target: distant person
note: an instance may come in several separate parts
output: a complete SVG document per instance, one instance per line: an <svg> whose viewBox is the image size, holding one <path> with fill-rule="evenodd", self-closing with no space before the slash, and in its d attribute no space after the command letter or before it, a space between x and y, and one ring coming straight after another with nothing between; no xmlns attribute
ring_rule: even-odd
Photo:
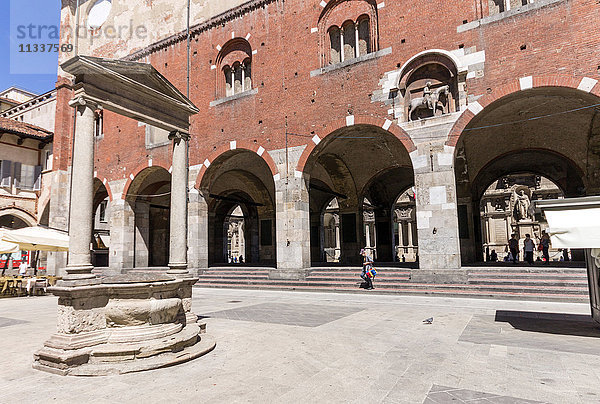
<svg viewBox="0 0 600 404"><path fill-rule="evenodd" d="M495 250L492 250L490 254L490 261L493 262L497 262L498 260L498 256Z"/></svg>
<svg viewBox="0 0 600 404"><path fill-rule="evenodd" d="M545 229L543 232L542 230L542 235L540 240L540 244L542 249L543 256L545 261L545 264L549 264L549 249L551 241L550 236L546 233Z"/></svg>
<svg viewBox="0 0 600 404"><path fill-rule="evenodd" d="M403 263L406 262L406 258L404 254L402 254L402 261Z"/></svg>
<svg viewBox="0 0 600 404"><path fill-rule="evenodd" d="M19 276L26 276L28 268L27 262L23 260L19 266Z"/></svg>
<svg viewBox="0 0 600 404"><path fill-rule="evenodd" d="M243 256L240 256L239 259L239 263L243 263L242 264L244 263L244 259Z"/></svg>
<svg viewBox="0 0 600 404"><path fill-rule="evenodd" d="M372 257L370 257L365 249L361 249L360 253L363 258L363 267L361 277L365 282L365 289L370 290L374 289L373 284L373 276L371 272L373 268L373 261Z"/></svg>
<svg viewBox="0 0 600 404"><path fill-rule="evenodd" d="M516 239L516 234L512 233L510 241L509 239L509 247L510 253L512 256L512 261L513 263L517 263L519 254L519 242L517 238Z"/></svg>
<svg viewBox="0 0 600 404"><path fill-rule="evenodd" d="M530 265L534 264L533 263L533 256L535 248L535 244L532 239L531 240L530 234L525 234L526 237L524 241L524 251L525 261Z"/></svg>
<svg viewBox="0 0 600 404"><path fill-rule="evenodd" d="M3 267L3 268L1 276L4 276L7 268L8 268L9 263L10 259L10 254L2 254L2 259L5 260Z"/></svg>
<svg viewBox="0 0 600 404"><path fill-rule="evenodd" d="M569 253L568 249L564 248L566 249L563 249L563 253L562 256L564 261L570 261L569 254Z"/></svg>

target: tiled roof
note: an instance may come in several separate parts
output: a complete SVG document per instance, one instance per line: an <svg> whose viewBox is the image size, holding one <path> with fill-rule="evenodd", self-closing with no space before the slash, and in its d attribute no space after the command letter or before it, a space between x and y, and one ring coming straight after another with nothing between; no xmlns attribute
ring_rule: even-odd
<svg viewBox="0 0 600 404"><path fill-rule="evenodd" d="M2 101L6 102L10 104L18 105L22 103L21 102L16 100L5 97L0 97L0 101Z"/></svg>
<svg viewBox="0 0 600 404"><path fill-rule="evenodd" d="M23 137L33 138L34 139L48 141L52 139L53 133L42 128L31 124L10 119L6 118L0 117L0 133L7 133L17 135Z"/></svg>

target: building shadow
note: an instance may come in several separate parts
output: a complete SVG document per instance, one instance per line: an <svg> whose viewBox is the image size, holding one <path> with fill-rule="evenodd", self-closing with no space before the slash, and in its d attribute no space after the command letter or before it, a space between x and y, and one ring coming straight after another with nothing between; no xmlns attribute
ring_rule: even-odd
<svg viewBox="0 0 600 404"><path fill-rule="evenodd" d="M513 328L524 331L549 334L579 336L596 338L600 338L600 324L596 323L590 315L534 312L497 310L495 317L495 321L509 323Z"/></svg>

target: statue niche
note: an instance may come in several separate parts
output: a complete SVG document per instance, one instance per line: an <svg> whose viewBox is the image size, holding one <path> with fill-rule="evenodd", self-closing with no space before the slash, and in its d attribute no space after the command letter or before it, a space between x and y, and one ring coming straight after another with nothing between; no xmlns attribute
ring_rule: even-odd
<svg viewBox="0 0 600 404"><path fill-rule="evenodd" d="M458 98L458 86L456 70L452 62L437 60L442 57L437 56L432 60L425 58L420 61L416 61L404 71L399 83L399 88L404 101L404 113L407 121L417 120L439 116L455 112L459 109L457 105Z"/></svg>

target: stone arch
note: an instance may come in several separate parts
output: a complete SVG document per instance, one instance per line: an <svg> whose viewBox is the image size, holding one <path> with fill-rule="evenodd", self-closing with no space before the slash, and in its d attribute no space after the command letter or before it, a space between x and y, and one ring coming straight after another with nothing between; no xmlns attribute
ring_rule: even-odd
<svg viewBox="0 0 600 404"><path fill-rule="evenodd" d="M311 259L314 265L322 265L327 263L314 260L326 256L323 243L325 230L322 212L334 195L337 199L337 209L341 220L339 230L341 234L339 252L336 256L336 260L345 264L357 264L361 258L356 254L362 247L377 251L378 259L388 263L393 260L391 239L392 229L390 207L374 206L364 202L365 191L373 181L373 177L379 177L383 172L398 169L393 172L404 178L395 179L393 174L382 179L391 186L403 181L408 185L413 185L414 177L409 151L414 151L414 146L401 129L392 129L392 122L370 117L366 118L353 116L349 116L345 119L337 121L327 127L331 132L322 139L316 135L304 150L297 167L295 178L302 178L308 189L309 203ZM386 195L381 195L390 206L393 198ZM379 243L375 243L379 232ZM385 184L377 190L385 189Z"/></svg>
<svg viewBox="0 0 600 404"><path fill-rule="evenodd" d="M195 188L201 191L201 185L205 176L209 170L211 164L221 158L226 157L225 154L232 154L236 151L248 151L256 154L267 164L272 175L275 179L280 174L273 159L266 150L266 149L259 145L248 141L232 141L227 145L222 145L215 150L205 159L200 168L200 171L196 180Z"/></svg>
<svg viewBox="0 0 600 404"><path fill-rule="evenodd" d="M453 113L462 110L466 105L466 70L462 66L460 60L450 52L438 49L421 52L411 58L400 68L397 86L399 90L398 96L400 103L404 104L403 121L407 121L443 114ZM418 101L423 99L427 88L432 94L440 93L440 102L421 109Z"/></svg>
<svg viewBox="0 0 600 404"><path fill-rule="evenodd" d="M217 76L217 86L216 90L217 98L221 98L236 93L234 89L235 81L231 82L232 89L231 94L227 94L227 79L226 74L237 66L247 72L251 72L251 67L253 60L253 56L252 47L246 38L237 37L228 41L220 48L215 61ZM246 87L246 80L241 81L242 90Z"/></svg>
<svg viewBox="0 0 600 404"><path fill-rule="evenodd" d="M217 149L205 163L196 181L196 187L207 202L208 214L208 262L210 266L228 264L228 234L229 218L233 208L239 205L243 214L246 264L254 265L274 265L276 261L276 246L274 234L275 224L275 176L276 168L273 161L265 159L265 149L256 145L242 144L238 147L238 143L234 141L229 144L229 149L223 146Z"/></svg>
<svg viewBox="0 0 600 404"><path fill-rule="evenodd" d="M133 252L132 267L164 267L168 264L170 245L171 174L166 168L157 165L147 166L139 170L125 189L122 198L125 202L127 212L131 219L132 244L128 246Z"/></svg>
<svg viewBox="0 0 600 404"><path fill-rule="evenodd" d="M558 75L545 75L543 76L529 76L514 80L502 85L481 97L477 101L470 103L468 107L461 115L455 123L450 132L446 145L456 147L456 146L461 135L472 119L487 107L508 95L535 88L546 87L564 87L574 89L600 97L600 87L598 84L598 80L587 77L577 77Z"/></svg>
<svg viewBox="0 0 600 404"><path fill-rule="evenodd" d="M600 141L600 118L594 108L600 105L600 89L596 80L590 78L551 76L534 77L528 76L499 87L469 105L454 125L446 145L454 148L454 167L456 182L460 237L463 262L477 262L483 259L482 246L490 228L502 227L495 218L506 214L506 228L521 228L521 223L499 207L489 205L490 195L486 196L486 210L483 214L480 203L487 188L497 180L503 185L495 189L499 196L505 192L505 184L511 181L511 177L524 179L532 191L539 186L526 177L542 176L554 183L566 197L600 194L600 150L597 146ZM541 227L544 220L537 218L534 224Z"/></svg>
<svg viewBox="0 0 600 404"><path fill-rule="evenodd" d="M37 221L34 214L24 209L19 208L15 207L10 207L8 208L0 209L0 217L9 216L13 216L25 222L28 226L32 227L37 225Z"/></svg>
<svg viewBox="0 0 600 404"><path fill-rule="evenodd" d="M345 22L352 21L355 26L359 19L367 17L369 21L369 44L368 48L373 52L378 50L378 17L377 4L376 0L330 0L324 7L316 23L319 30L320 44L320 52L321 66L323 67L330 63L329 40L330 27L337 26L340 30Z"/></svg>
<svg viewBox="0 0 600 404"><path fill-rule="evenodd" d="M516 152L506 153L496 157L481 168L473 181L472 194L473 199L479 199L490 185L499 178L507 175L525 172L540 175L549 179L568 197L574 197L581 196L585 187L583 179L585 175L581 167L569 157L555 151L541 148L530 148ZM524 161L528 162L526 168L524 163L517 164ZM541 156L546 157L542 161Z"/></svg>
<svg viewBox="0 0 600 404"><path fill-rule="evenodd" d="M143 163L139 165L130 173L121 195L121 199L125 199L134 180L140 173L146 169L154 167L162 168L170 172L170 166L161 162L149 161L147 163ZM108 181L105 185L110 196L112 195L112 191L110 191L110 186L109 188ZM111 196L111 201L113 200L113 197Z"/></svg>
<svg viewBox="0 0 600 404"><path fill-rule="evenodd" d="M381 128L385 131L389 132L401 142L409 153L416 150L416 146L408 134L401 128L388 119L379 118L370 116L350 115L345 118L339 119L325 126L324 130L329 134L321 139L317 134L312 139L307 145L302 153L296 168L299 173L303 173L308 159L317 146L327 137L339 129L356 125L366 125Z"/></svg>
<svg viewBox="0 0 600 404"><path fill-rule="evenodd" d="M109 199L112 203L113 199L113 193L109 183L107 179L105 178L101 180L100 178L96 177L93 179L100 181L105 188L108 194Z"/></svg>

